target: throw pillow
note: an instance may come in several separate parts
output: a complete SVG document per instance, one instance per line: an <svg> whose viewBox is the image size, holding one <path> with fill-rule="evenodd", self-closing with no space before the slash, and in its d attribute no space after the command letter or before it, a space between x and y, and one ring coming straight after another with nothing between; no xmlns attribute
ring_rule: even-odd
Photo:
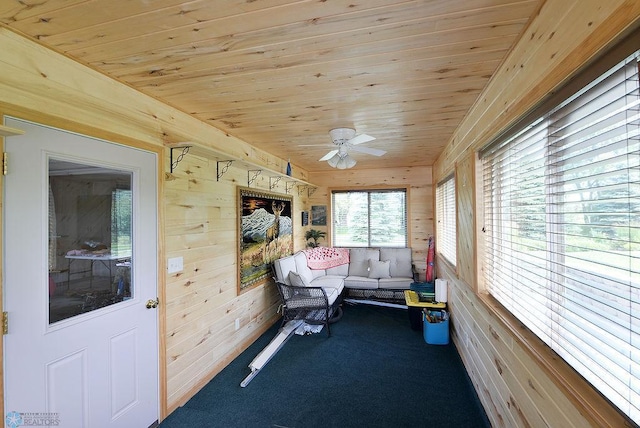
<svg viewBox="0 0 640 428"><path fill-rule="evenodd" d="M369 273L368 277L374 279L386 278L390 278L390 261L386 260L387 261L381 261L369 260Z"/></svg>
<svg viewBox="0 0 640 428"><path fill-rule="evenodd" d="M304 287L310 285L308 281L303 277L296 272L290 270L289 275L289 280L292 286Z"/></svg>
<svg viewBox="0 0 640 428"><path fill-rule="evenodd" d="M349 261L348 276L354 276L367 277L369 268L369 260L379 261L379 249L361 248L350 249Z"/></svg>
<svg viewBox="0 0 640 428"><path fill-rule="evenodd" d="M351 260L349 265L348 272L348 276L355 276L366 277L368 274L368 260L360 261Z"/></svg>

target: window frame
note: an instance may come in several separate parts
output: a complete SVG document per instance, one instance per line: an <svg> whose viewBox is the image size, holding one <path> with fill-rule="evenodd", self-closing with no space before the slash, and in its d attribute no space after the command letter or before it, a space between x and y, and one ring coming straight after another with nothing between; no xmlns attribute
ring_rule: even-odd
<svg viewBox="0 0 640 428"><path fill-rule="evenodd" d="M479 278L480 283L484 286L480 297L503 321L531 354L535 356L542 366L562 388L566 390L570 396L576 397L587 409L591 409L588 413L595 418L607 418L603 414L614 412L625 418L629 418L612 405L611 409L593 411L592 406L588 404L599 400L609 400L602 398L597 390L582 377L573 371L569 364L559 359L549 359L549 352L550 348L529 329L523 329L522 323L495 298L487 293L486 278ZM550 98L541 103L539 107L519 121L512 127L480 151L480 156L499 141L503 141L523 130L522 124L533 122L533 119L551 110L553 106L560 105L568 98L588 83L602 75L608 70L637 50L639 34L637 33L621 45L609 51L587 69L574 78L571 83L560 90ZM482 197L478 199L479 210L486 203ZM480 223L484 222L484 212L479 212ZM480 254L479 260L486 259L486 255ZM486 251L482 242L479 247Z"/></svg>
<svg viewBox="0 0 640 428"><path fill-rule="evenodd" d="M456 180L455 174L450 174L442 180L436 185L435 200L436 222L436 239L435 241L437 253L447 262L453 267L457 267L457 203Z"/></svg>
<svg viewBox="0 0 640 428"><path fill-rule="evenodd" d="M356 248L383 247L400 247L398 246L408 247L410 240L410 230L409 199L410 193L408 187L400 186L380 187L376 187L370 188L337 188L329 190L331 216L330 229L330 233L331 245L335 247ZM394 245L384 245L376 244L372 245L371 232L370 207L371 193L389 193L391 192L400 192L404 193L404 230L405 240L404 245L392 244ZM337 221L335 201L335 194L340 194L343 193L367 193L367 213L368 211L367 241L366 245L344 245L337 243L336 234L337 229L336 224Z"/></svg>

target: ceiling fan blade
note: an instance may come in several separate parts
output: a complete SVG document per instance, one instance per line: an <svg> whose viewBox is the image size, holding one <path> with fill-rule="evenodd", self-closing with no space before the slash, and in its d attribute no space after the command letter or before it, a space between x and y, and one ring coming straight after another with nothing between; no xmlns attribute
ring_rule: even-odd
<svg viewBox="0 0 640 428"><path fill-rule="evenodd" d="M376 156L381 156L387 153L386 152L386 151L378 149L366 147L355 146L350 148L352 151L364 153Z"/></svg>
<svg viewBox="0 0 640 428"><path fill-rule="evenodd" d="M338 153L338 150L332 150L320 159L318 160L320 161L324 161L328 160L334 156Z"/></svg>
<svg viewBox="0 0 640 428"><path fill-rule="evenodd" d="M347 143L352 145L356 145L375 140L375 137L370 136L366 134L360 134L349 140L348 141Z"/></svg>

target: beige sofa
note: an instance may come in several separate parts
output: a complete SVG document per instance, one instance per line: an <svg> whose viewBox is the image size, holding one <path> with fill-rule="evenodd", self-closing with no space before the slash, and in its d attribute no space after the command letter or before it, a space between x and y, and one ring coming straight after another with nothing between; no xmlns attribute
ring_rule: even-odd
<svg viewBox="0 0 640 428"><path fill-rule="evenodd" d="M412 253L410 248L391 248L383 247L379 248L349 248L349 262L324 269L312 269L308 266L307 257L304 251L276 260L273 267L276 281L289 285L320 287L326 291L330 302L343 293L348 297L356 298L404 301L404 290L409 290L411 282L417 282L417 275L412 263Z"/></svg>

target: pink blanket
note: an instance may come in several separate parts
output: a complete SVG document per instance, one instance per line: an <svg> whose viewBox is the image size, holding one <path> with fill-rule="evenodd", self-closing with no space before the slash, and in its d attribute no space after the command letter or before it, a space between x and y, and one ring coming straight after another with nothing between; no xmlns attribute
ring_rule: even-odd
<svg viewBox="0 0 640 428"><path fill-rule="evenodd" d="M325 269L349 263L349 252L347 248L318 247L309 249L304 250L307 260L307 264L310 269Z"/></svg>

